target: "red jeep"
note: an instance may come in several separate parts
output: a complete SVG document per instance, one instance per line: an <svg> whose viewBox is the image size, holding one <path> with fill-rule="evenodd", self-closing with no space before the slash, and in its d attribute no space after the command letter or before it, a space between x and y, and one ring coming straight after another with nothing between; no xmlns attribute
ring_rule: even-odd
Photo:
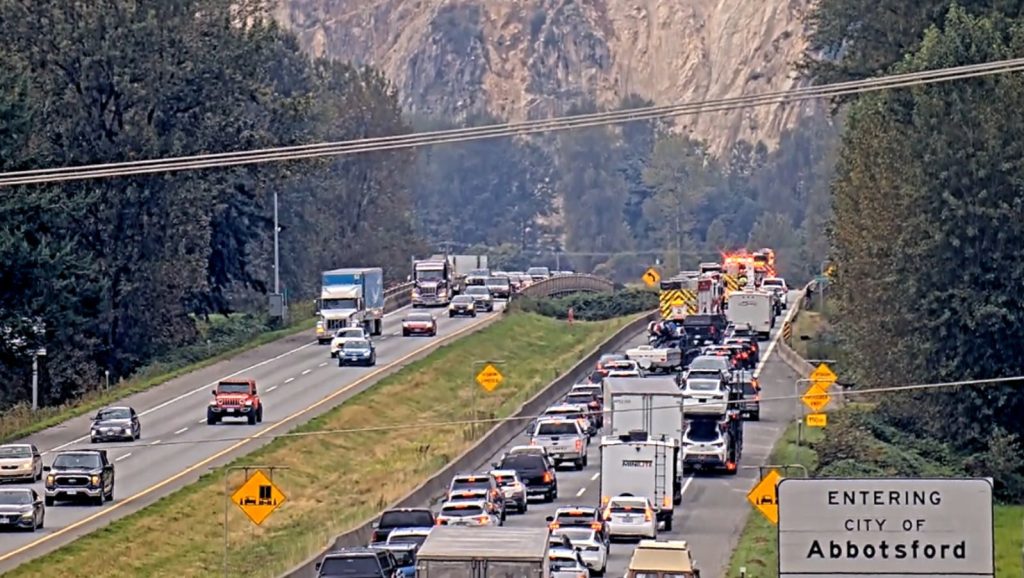
<svg viewBox="0 0 1024 578"><path fill-rule="evenodd" d="M218 424L224 417L245 417L250 425L262 422L263 408L254 380L241 380L221 380L213 391L214 399L207 408L207 424L212 425Z"/></svg>

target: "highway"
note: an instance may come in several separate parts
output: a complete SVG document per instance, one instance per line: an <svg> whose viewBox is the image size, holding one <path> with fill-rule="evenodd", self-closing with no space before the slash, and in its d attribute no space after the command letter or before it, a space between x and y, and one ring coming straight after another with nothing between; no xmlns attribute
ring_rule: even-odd
<svg viewBox="0 0 1024 578"><path fill-rule="evenodd" d="M659 531L658 540L681 539L688 541L704 576L725 576L730 558L748 515L756 515L746 498L746 494L759 480L759 469L750 467L765 463L774 444L794 415L796 409L792 401L763 402L761 422L744 422L744 448L739 471L735 476L715 475L697 475L684 478L682 503L676 510L673 532ZM558 469L559 497L551 504L532 499L527 514L509 514L505 525L516 527L543 527L547 516L552 515L556 508L573 505L596 506L599 500L600 432L591 439L588 467L578 472L567 465ZM759 376L763 397L786 396L793 394L794 384L800 377L776 356L770 354L773 346L763 344L764 358ZM616 542L611 546L607 577L619 577L625 574L635 543ZM525 431L479 467L485 470L512 446L529 444ZM782 317L778 317L771 339L773 344L782 325ZM646 343L645 335L637 335L628 347ZM794 291L789 299L797 298Z"/></svg>
<svg viewBox="0 0 1024 578"><path fill-rule="evenodd" d="M311 342L312 330L267 345L112 404L133 406L141 415L142 440L91 445L88 438L90 415L76 418L21 441L35 443L44 454L44 464L49 465L56 450L84 448L107 448L110 459L115 463L115 499L101 507L61 502L46 510L45 528L35 533L5 533L0 536L0 574L29 559L44 554L195 481L202 474L266 443L270 438L240 442L239 437L283 433L340 404L374 384L378 379L435 348L443 339L471 333L500 313L500 303L494 313L471 318L448 319L445 309L429 309L438 316L438 337L401 337L400 319L410 308L401 309L386 316L383 335L375 338L378 359L376 368L339 367L329 355L329 348ZM210 391L219 379L236 376L256 379L265 408L263 422L251 427L242 420L228 420L217 426L206 425L205 409L212 397ZM33 485L40 494L44 492L41 482Z"/></svg>

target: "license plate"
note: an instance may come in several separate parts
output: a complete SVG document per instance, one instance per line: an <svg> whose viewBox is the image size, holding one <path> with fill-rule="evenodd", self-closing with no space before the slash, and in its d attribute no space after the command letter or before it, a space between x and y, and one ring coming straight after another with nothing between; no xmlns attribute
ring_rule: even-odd
<svg viewBox="0 0 1024 578"><path fill-rule="evenodd" d="M634 517L632 516L625 516L621 519L626 523L630 523L634 521Z"/></svg>
<svg viewBox="0 0 1024 578"><path fill-rule="evenodd" d="M78 491L76 490L67 490L66 493L68 495L77 495Z"/></svg>

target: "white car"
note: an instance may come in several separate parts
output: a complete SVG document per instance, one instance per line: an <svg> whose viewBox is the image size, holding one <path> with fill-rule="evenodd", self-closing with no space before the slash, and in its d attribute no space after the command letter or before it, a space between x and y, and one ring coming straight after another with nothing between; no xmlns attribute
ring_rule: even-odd
<svg viewBox="0 0 1024 578"><path fill-rule="evenodd" d="M410 544L414 546L418 549L425 541L433 527L411 527L409 528L396 528L389 533L386 543L388 545L405 545Z"/></svg>
<svg viewBox="0 0 1024 578"><path fill-rule="evenodd" d="M637 361L629 359L622 359L605 362L602 367L606 373L606 377L645 377L645 372Z"/></svg>
<svg viewBox="0 0 1024 578"><path fill-rule="evenodd" d="M442 506L436 518L438 525L461 526L498 526L502 525L499 514L494 511L486 500L458 500L445 502Z"/></svg>
<svg viewBox="0 0 1024 578"><path fill-rule="evenodd" d="M685 413L700 414L721 415L727 413L730 391L730 386L721 380L717 374L707 374L693 373L685 379L682 389Z"/></svg>
<svg viewBox="0 0 1024 578"><path fill-rule="evenodd" d="M657 539L657 521L654 508L648 499L644 497L624 496L617 496L610 499L605 511L605 516L609 531L609 537L613 539L618 537L643 538Z"/></svg>
<svg viewBox="0 0 1024 578"><path fill-rule="evenodd" d="M590 574L588 569L581 557L576 551L566 548L554 547L549 549L549 554L550 574L551 578L589 578Z"/></svg>
<svg viewBox="0 0 1024 578"><path fill-rule="evenodd" d="M596 434L596 428L589 418L589 408L585 405L564 403L551 406L545 410L543 415L548 418L565 419L576 419L585 433L589 436Z"/></svg>
<svg viewBox="0 0 1024 578"><path fill-rule="evenodd" d="M332 358L337 357L338 351L342 348L344 344L350 341L355 341L364 340L369 341L370 337L362 327L347 327L338 330L332 340L330 346L330 354Z"/></svg>
<svg viewBox="0 0 1024 578"><path fill-rule="evenodd" d="M526 488L519 478L518 473L514 470L493 470L489 473L496 481L502 493L506 508L514 508L517 513L526 513L528 509L528 496Z"/></svg>
<svg viewBox="0 0 1024 578"><path fill-rule="evenodd" d="M567 538L572 546L577 549L584 563L593 575L603 576L606 570L608 558L608 550L607 545L600 537L597 531L591 528L566 526L552 530L551 535L552 540L551 547L555 548L554 539Z"/></svg>

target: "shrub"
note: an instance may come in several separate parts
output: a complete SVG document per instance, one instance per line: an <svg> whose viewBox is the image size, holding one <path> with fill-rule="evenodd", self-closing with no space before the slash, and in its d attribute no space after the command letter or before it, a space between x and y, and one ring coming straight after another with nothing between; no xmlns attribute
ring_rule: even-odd
<svg viewBox="0 0 1024 578"><path fill-rule="evenodd" d="M644 290L624 290L613 293L599 294L581 293L558 298L534 298L524 297L515 302L517 307L524 311L558 319L567 319L569 307L573 308L575 320L585 321L598 321L650 311L658 307L658 296L655 292Z"/></svg>

